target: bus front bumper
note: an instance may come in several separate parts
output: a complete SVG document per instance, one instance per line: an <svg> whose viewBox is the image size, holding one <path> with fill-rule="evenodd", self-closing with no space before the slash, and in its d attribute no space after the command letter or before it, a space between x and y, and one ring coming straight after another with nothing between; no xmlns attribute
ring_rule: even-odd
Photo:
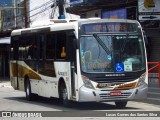
<svg viewBox="0 0 160 120"><path fill-rule="evenodd" d="M95 90L87 88L83 86L80 88L79 93L79 100L77 101L82 102L97 102L114 101L129 100L146 99L147 97L148 86L149 85L145 84L144 85L137 87L133 89L127 90L114 90L110 91L106 90ZM110 92L114 92L116 91L121 92L121 95L117 96L110 96Z"/></svg>

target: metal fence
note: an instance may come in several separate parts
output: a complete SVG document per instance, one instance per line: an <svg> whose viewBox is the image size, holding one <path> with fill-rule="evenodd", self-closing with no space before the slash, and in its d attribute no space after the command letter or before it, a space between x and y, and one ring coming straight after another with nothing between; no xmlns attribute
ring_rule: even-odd
<svg viewBox="0 0 160 120"><path fill-rule="evenodd" d="M148 68L149 77L148 75L149 79L148 77L149 83L152 83L148 86L153 85L155 85L156 88L156 84L160 89L160 62L148 62L148 66L149 70Z"/></svg>

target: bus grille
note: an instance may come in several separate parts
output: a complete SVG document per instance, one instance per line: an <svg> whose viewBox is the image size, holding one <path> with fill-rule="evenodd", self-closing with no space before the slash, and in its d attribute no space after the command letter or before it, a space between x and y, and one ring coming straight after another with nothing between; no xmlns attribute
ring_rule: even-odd
<svg viewBox="0 0 160 120"><path fill-rule="evenodd" d="M135 80L137 78L125 78L121 77L123 78L109 78L105 79L107 78L96 79L92 80L98 83L108 83L119 82L123 83L121 82L129 82Z"/></svg>
<svg viewBox="0 0 160 120"><path fill-rule="evenodd" d="M131 92L124 92L126 93L122 93L121 96L110 96L110 93L107 93L99 94L102 99L107 100L116 99L114 100L119 99L123 98L122 99L124 98L128 98L131 94Z"/></svg>

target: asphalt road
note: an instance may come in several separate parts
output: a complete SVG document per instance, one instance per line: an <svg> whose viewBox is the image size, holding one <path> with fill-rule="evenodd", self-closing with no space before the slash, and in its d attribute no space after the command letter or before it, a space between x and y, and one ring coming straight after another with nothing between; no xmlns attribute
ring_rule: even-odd
<svg viewBox="0 0 160 120"><path fill-rule="evenodd" d="M160 106L158 105L144 103L131 101L129 102L128 103L126 108L124 109L117 109L114 104L113 102L105 103L73 103L72 107L70 108L66 108L62 106L58 99L49 99L40 97L35 101L27 101L25 98L25 93L20 91L14 90L11 86L7 85L1 85L0 88L0 111L19 111L23 112L28 111L37 111L35 112L42 111L49 111L52 113L49 113L58 117L52 117L55 119L69 120L73 119L82 120L82 119L89 120L95 119L99 120L109 118L105 116L105 112L106 113L110 112L117 113L117 111L125 112L132 111L136 113L140 112L149 111L160 111ZM149 118L145 116L140 117L142 118L145 117L145 120L146 120ZM73 115L75 117L77 114L77 118L69 117ZM21 119L19 118L13 118L16 120ZM159 118L155 116L155 119L153 120L155 120ZM148 117L150 118L149 120L154 118L154 117ZM3 118L1 119L6 119L11 120L8 118ZM66 114L68 114L68 116L66 119ZM113 117L108 117L111 119L113 119ZM125 116L123 120L127 119L126 118ZM132 119L135 117L133 117L129 118ZM35 120L35 118L31 118L34 120ZM139 118L137 117L136 117L137 120ZM50 119L52 118L48 118L46 119ZM91 116L93 115L94 117ZM122 118L124 117L119 117ZM102 118L101 116L102 114Z"/></svg>

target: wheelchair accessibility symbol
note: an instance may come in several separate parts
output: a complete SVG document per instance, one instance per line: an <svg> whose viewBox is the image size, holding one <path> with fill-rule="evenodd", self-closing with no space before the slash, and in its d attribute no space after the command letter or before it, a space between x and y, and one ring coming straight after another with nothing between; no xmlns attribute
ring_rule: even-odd
<svg viewBox="0 0 160 120"><path fill-rule="evenodd" d="M124 72L124 64L122 63L116 63L115 66L116 72Z"/></svg>

